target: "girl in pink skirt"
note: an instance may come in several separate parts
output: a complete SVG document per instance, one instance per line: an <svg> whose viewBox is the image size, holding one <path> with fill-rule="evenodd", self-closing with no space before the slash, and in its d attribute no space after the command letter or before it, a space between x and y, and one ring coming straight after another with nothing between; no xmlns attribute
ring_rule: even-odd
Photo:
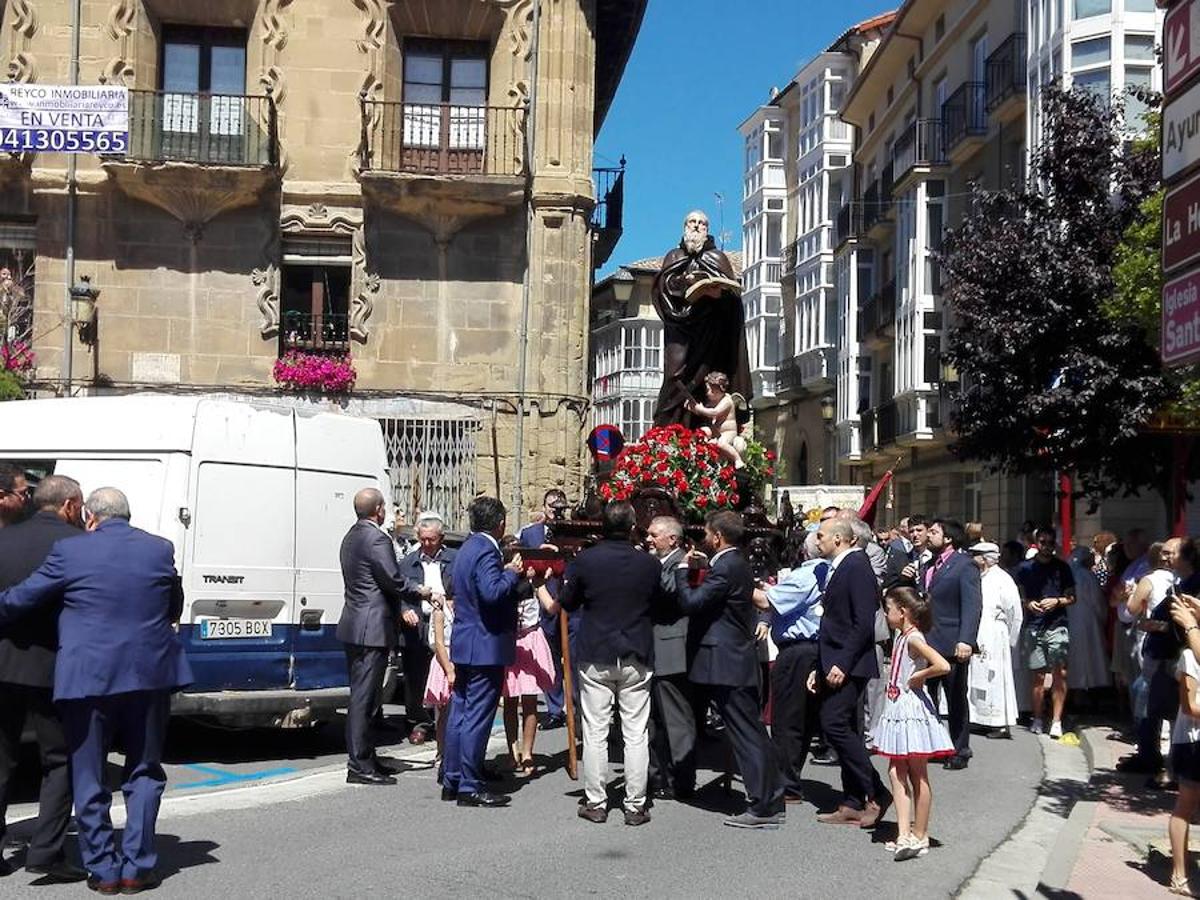
<svg viewBox="0 0 1200 900"><path fill-rule="evenodd" d="M534 771L533 749L537 730L537 696L554 686L555 668L548 643L540 626L540 610L544 608L551 613L557 612L557 604L550 596L540 578L521 582L515 658L513 664L505 669L503 686L505 731L517 773L528 775ZM518 740L518 704L522 721L521 735Z"/></svg>
<svg viewBox="0 0 1200 900"><path fill-rule="evenodd" d="M423 699L424 707L436 709L436 731L437 757L435 761L440 783L445 731L451 697L455 680L455 669L449 653L450 642L453 620L453 604L448 596L439 600L435 598L431 601L433 606L430 625L429 641L436 659L430 667Z"/></svg>

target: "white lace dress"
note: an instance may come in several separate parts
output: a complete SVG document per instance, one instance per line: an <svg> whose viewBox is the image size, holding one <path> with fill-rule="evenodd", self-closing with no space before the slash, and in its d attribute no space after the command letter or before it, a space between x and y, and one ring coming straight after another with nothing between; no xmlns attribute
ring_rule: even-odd
<svg viewBox="0 0 1200 900"><path fill-rule="evenodd" d="M954 755L954 747L946 728L939 719L934 706L924 686L914 690L908 687L909 678L915 672L927 665L923 658L919 662L914 658L911 645L915 642L925 643L924 636L914 628L901 634L895 641L885 696L885 706L873 732L875 753L893 759L921 758L926 759L948 757Z"/></svg>

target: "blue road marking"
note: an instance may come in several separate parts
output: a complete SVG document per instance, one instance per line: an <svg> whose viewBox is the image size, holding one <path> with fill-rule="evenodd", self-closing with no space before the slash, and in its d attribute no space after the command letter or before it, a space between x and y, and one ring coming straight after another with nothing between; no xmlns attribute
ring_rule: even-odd
<svg viewBox="0 0 1200 900"><path fill-rule="evenodd" d="M244 773L229 772L215 767L196 764L188 764L183 767L214 777L176 785L176 789L185 789L207 787L216 787L253 782L276 776L293 773L297 770L292 767L280 767Z"/></svg>

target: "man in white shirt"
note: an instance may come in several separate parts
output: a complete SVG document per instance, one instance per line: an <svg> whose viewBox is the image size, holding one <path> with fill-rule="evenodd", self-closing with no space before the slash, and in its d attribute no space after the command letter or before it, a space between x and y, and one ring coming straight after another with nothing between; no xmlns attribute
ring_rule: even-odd
<svg viewBox="0 0 1200 900"><path fill-rule="evenodd" d="M432 655L427 637L432 609L429 599L423 599L419 611L420 622L415 626L401 625L402 661L405 709L410 743L423 744L434 732L433 712L422 705ZM450 581L449 570L455 551L444 546L444 522L437 513L427 512L418 517L416 528L418 547L404 557L400 565L402 574L409 580L428 588L431 595L446 595Z"/></svg>

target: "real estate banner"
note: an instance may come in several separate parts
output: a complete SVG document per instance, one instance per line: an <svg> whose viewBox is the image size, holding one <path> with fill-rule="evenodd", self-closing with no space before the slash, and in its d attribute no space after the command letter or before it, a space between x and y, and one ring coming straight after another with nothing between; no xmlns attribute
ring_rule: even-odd
<svg viewBox="0 0 1200 900"><path fill-rule="evenodd" d="M127 87L119 86L93 85L63 86L16 83L0 84L0 151L17 153L43 151L71 153L122 154L127 151L129 136L129 99Z"/></svg>

